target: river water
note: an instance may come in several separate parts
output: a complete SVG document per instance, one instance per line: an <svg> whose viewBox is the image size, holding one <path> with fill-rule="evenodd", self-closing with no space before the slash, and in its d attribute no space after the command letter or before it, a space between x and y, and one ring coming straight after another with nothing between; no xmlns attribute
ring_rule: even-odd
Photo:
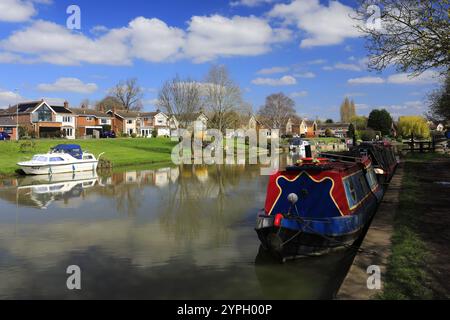
<svg viewBox="0 0 450 320"><path fill-rule="evenodd" d="M256 212L264 206L267 178L261 175L259 166L236 165L232 166L190 166L149 169L144 167L103 174L85 173L36 177L15 178L0 180L0 299L331 299L337 291L354 257L354 252L345 251L321 257L302 259L281 264L260 252L258 239L254 230ZM78 265L81 271L81 290L68 290L66 284L68 276L67 266Z"/></svg>

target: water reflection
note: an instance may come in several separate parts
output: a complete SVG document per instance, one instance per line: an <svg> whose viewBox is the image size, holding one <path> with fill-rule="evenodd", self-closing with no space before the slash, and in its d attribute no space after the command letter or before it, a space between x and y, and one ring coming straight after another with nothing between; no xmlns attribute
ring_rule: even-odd
<svg viewBox="0 0 450 320"><path fill-rule="evenodd" d="M255 212L264 205L267 177L261 176L259 167L242 165L224 166L188 166L118 172L107 174L78 173L74 175L55 175L51 177L32 177L0 180L0 298L202 298L247 299L270 298L330 298L342 279L335 265L342 266L343 255L281 265L270 263L260 257L258 240L254 231ZM80 293L65 290L66 266L77 263L83 271L83 289ZM286 275L281 279L273 275Z"/></svg>

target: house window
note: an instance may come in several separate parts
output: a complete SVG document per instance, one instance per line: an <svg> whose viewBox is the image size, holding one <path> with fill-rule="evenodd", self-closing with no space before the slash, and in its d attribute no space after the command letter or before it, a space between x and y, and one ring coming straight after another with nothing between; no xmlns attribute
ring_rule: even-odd
<svg viewBox="0 0 450 320"><path fill-rule="evenodd" d="M163 124L163 120L158 120L158 122L157 120L158 124Z"/></svg>
<svg viewBox="0 0 450 320"><path fill-rule="evenodd" d="M108 124L108 119L101 119L101 124Z"/></svg>
<svg viewBox="0 0 450 320"><path fill-rule="evenodd" d="M73 134L73 129L71 128L63 128L63 133L66 137L67 136L71 137Z"/></svg>
<svg viewBox="0 0 450 320"><path fill-rule="evenodd" d="M63 116L63 122L70 123L68 122L72 122L72 117L68 116Z"/></svg>
<svg viewBox="0 0 450 320"><path fill-rule="evenodd" d="M133 124L133 120L127 120L127 124Z"/></svg>
<svg viewBox="0 0 450 320"><path fill-rule="evenodd" d="M88 117L87 116L86 121L94 121L94 118L92 117Z"/></svg>
<svg viewBox="0 0 450 320"><path fill-rule="evenodd" d="M36 111L37 115L38 122L51 122L52 120L52 111L48 107L44 105Z"/></svg>

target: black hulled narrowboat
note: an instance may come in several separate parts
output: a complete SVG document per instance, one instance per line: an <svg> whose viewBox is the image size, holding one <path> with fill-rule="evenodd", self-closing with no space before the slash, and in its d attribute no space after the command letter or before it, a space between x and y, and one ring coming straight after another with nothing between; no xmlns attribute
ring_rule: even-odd
<svg viewBox="0 0 450 320"><path fill-rule="evenodd" d="M358 238L376 211L379 203L383 196L383 190L378 182L370 157L356 158L349 158L345 161L323 158L314 159L310 158L300 160L296 165L288 167L270 177L267 192L265 207L258 215L256 231L263 247L270 252L283 259L326 253L332 249L345 247L353 244Z"/></svg>
<svg viewBox="0 0 450 320"><path fill-rule="evenodd" d="M349 151L345 152L327 153L321 153L320 156L326 158L347 160L347 158L362 157L366 156L370 158L372 162L372 165L379 181L381 185L387 183L392 179L399 162L396 156L394 148L389 142L364 142L354 147Z"/></svg>

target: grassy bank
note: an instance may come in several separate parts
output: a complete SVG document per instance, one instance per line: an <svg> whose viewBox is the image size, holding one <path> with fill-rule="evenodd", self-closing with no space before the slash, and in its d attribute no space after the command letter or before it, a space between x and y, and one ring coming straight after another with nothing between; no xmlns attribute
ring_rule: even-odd
<svg viewBox="0 0 450 320"><path fill-rule="evenodd" d="M431 232L431 238L433 232L438 233L424 218L432 209L430 204L438 202L432 192L426 192L427 187L418 173L423 173L424 169L430 166L429 162L444 156L432 154L417 155L407 156L404 163L404 175L400 194L399 205L394 224L394 233L392 239L392 252L388 264L384 290L377 298L384 299L428 299L439 298L436 293L429 264L436 257L432 255L431 244L428 240ZM431 219L439 219L438 214ZM441 169L430 169L435 172ZM439 176L439 171L433 173Z"/></svg>
<svg viewBox="0 0 450 320"><path fill-rule="evenodd" d="M21 147L24 142L16 142L12 141L4 142L0 142L0 175L6 176L14 174L18 168L16 163L20 161L29 160L35 153L45 153L52 147L60 143L73 143L81 145L82 149L94 153L97 157L100 153L105 152L104 158L110 161L114 167L140 164L161 163L166 163L171 161L171 153L173 146L177 144L166 138L157 138L153 139L113 139L91 140L76 140L72 141L64 140L34 140L34 147L25 148Z"/></svg>

